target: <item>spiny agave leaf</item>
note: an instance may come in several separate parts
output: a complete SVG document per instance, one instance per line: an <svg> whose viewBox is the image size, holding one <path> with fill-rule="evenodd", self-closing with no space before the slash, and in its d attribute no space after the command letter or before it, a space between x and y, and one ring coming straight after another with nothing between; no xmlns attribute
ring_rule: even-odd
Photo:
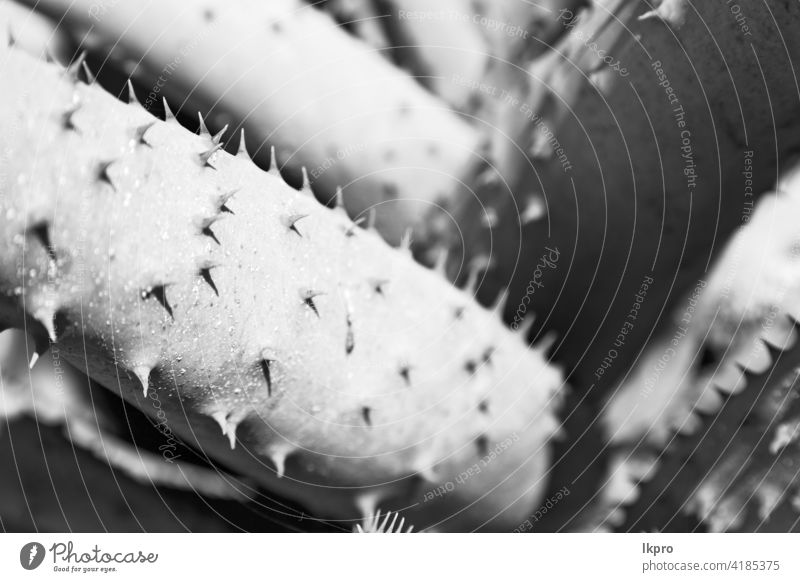
<svg viewBox="0 0 800 582"><path fill-rule="evenodd" d="M2 49L2 74L10 89L0 94L0 138L28 144L37 156L14 146L4 165L9 178L0 185L0 313L6 325L18 324L22 315L40 322L39 336L51 322L63 357L149 415L164 414L173 433L227 468L306 506L324 518L359 519L377 507L414 507L403 515L421 527L437 524L438 529L510 529L539 499L549 464L550 439L558 427L553 411L562 381L560 371L464 293L366 230L347 236L351 219L288 187L277 175L263 172L245 158L217 150L201 165L197 156L208 149L209 138L183 130L174 122L156 121L146 132L149 148L138 143L133 130L154 121L143 108L117 101L94 86L74 82L56 66L34 61L13 49ZM76 101L82 104L81 132L63 132L60 115ZM51 250L26 234L31 226L46 224ZM464 363L482 358L491 345L491 363L467 374ZM303 214L301 237L287 227L283 217ZM482 470L455 486L447 486L476 463ZM213 223L213 238L200 227L223 212L225 218ZM213 286L198 272L213 265ZM104 163L114 188L97 169ZM379 295L370 282L386 279ZM447 495L426 495L445 486ZM16 124L21 117L40 121ZM459 319L452 312L466 305Z"/></svg>
<svg viewBox="0 0 800 582"><path fill-rule="evenodd" d="M675 435L659 460L659 467L652 479L643 485L641 498L634 506L624 527L628 530L655 527L653 514L665 509L658 506L666 501L668 507L675 508L672 514L660 516L659 521L667 526L683 512L695 515L715 531L758 529L767 524L776 506L785 501L789 507L796 505L800 475L797 470L800 454L794 429L800 418L798 403L798 370L800 366L800 341L783 352L769 345L771 365L758 374L741 367L739 371L746 385L740 393L726 396L719 411L714 414L698 413L699 427L692 435ZM800 520L795 508L788 521L789 529L796 529Z"/></svg>
<svg viewBox="0 0 800 582"><path fill-rule="evenodd" d="M783 348L796 341L797 337L791 317L800 315L800 257L796 252L800 236L794 217L800 209L800 172L795 168L782 175L777 191L765 196L756 207L747 224L738 231L716 263L710 275L699 280L681 302L677 303L671 324L665 327L626 375L623 383L611 394L605 421L609 435L616 442L636 442L643 439L655 447L662 447L677 426L689 432L696 421L690 416L695 408L713 413L719 408L720 393L735 393L744 388L736 363L759 373L769 367L771 358L765 342Z"/></svg>

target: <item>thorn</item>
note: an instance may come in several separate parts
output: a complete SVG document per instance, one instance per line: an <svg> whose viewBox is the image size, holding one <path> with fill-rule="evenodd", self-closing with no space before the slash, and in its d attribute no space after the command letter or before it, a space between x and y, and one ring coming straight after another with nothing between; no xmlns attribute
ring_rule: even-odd
<svg viewBox="0 0 800 582"><path fill-rule="evenodd" d="M413 228L407 228L402 236L399 248L401 252L411 253L412 236L413 232Z"/></svg>
<svg viewBox="0 0 800 582"><path fill-rule="evenodd" d="M371 412L371 408L366 406L364 406L361 410L361 414L363 419L367 426L372 426Z"/></svg>
<svg viewBox="0 0 800 582"><path fill-rule="evenodd" d="M226 124L222 129L213 136L212 137L212 143L216 144L220 144L222 138L227 131L230 125Z"/></svg>
<svg viewBox="0 0 800 582"><path fill-rule="evenodd" d="M218 411L210 415L217 423L220 427L223 436L227 436L228 438L231 450L235 450L237 425L229 420L229 415L222 411Z"/></svg>
<svg viewBox="0 0 800 582"><path fill-rule="evenodd" d="M355 236L356 231L357 227L365 221L365 217L361 217L354 221L350 224L344 228L345 237L349 238Z"/></svg>
<svg viewBox="0 0 800 582"><path fill-rule="evenodd" d="M47 318L40 321L47 331L48 337L51 343L57 343L57 334L55 324L55 318Z"/></svg>
<svg viewBox="0 0 800 582"><path fill-rule="evenodd" d="M488 205L481 216L481 223L483 227L490 229L494 229L497 225L499 221L499 217L496 209Z"/></svg>
<svg viewBox="0 0 800 582"><path fill-rule="evenodd" d="M270 163L268 173L282 179L278 165L275 146L270 146Z"/></svg>
<svg viewBox="0 0 800 582"><path fill-rule="evenodd" d="M230 448L231 450L235 450L237 425L233 424L234 423L229 423L227 430L227 435L229 440Z"/></svg>
<svg viewBox="0 0 800 582"><path fill-rule="evenodd" d="M51 347L52 341L47 333L44 335L36 333L33 338L34 342L34 353L29 363L29 368L32 368L37 363L41 356L47 352Z"/></svg>
<svg viewBox="0 0 800 582"><path fill-rule="evenodd" d="M87 80L87 84L92 85L96 83L96 78L85 61L82 61L82 69Z"/></svg>
<svg viewBox="0 0 800 582"><path fill-rule="evenodd" d="M198 154L198 156L201 166L210 168L216 170L216 168L211 164L210 160L212 156L222 148L222 144L214 144L211 148L202 153Z"/></svg>
<svg viewBox="0 0 800 582"><path fill-rule="evenodd" d="M350 314L347 314L346 319L346 324L347 328L345 342L345 351L348 356L353 352L355 343L354 340L354 334L352 326L352 322Z"/></svg>
<svg viewBox="0 0 800 582"><path fill-rule="evenodd" d="M526 315L520 323L515 321L512 325L512 329L518 333L519 333L524 342L528 345L528 338L531 330L537 318L533 315Z"/></svg>
<svg viewBox="0 0 800 582"><path fill-rule="evenodd" d="M374 293L378 295L385 296L384 287L389 283L389 279L385 279L370 278L368 281Z"/></svg>
<svg viewBox="0 0 800 582"><path fill-rule="evenodd" d="M793 424L785 422L778 426L774 432L774 436L772 441L769 446L769 450L771 454L776 455L790 444L796 440L799 435L800 429L800 425L796 422Z"/></svg>
<svg viewBox="0 0 800 582"><path fill-rule="evenodd" d="M302 237L302 235L297 228L296 223L301 220L309 216L308 214L291 214L293 215L283 216L282 215L281 220L283 224L287 229L287 230L294 231L298 236Z"/></svg>
<svg viewBox="0 0 800 582"><path fill-rule="evenodd" d="M443 246L439 251L435 264L433 268L434 272L439 273L442 277L447 278L447 264L449 256L449 249Z"/></svg>
<svg viewBox="0 0 800 582"><path fill-rule="evenodd" d="M480 435L475 439L475 443L479 453L482 457L487 455L489 448L489 444L487 435Z"/></svg>
<svg viewBox="0 0 800 582"><path fill-rule="evenodd" d="M262 355L262 358L260 362L261 370L267 385L268 397L272 397L272 388L271 365L273 360L267 358Z"/></svg>
<svg viewBox="0 0 800 582"><path fill-rule="evenodd" d="M138 107L143 109L143 107L139 100L137 99L131 79L127 79L128 97L128 102L130 105L134 105Z"/></svg>
<svg viewBox="0 0 800 582"><path fill-rule="evenodd" d="M211 267L200 268L199 273L203 279L211 288L219 298L219 292L217 287L210 273Z"/></svg>
<svg viewBox="0 0 800 582"><path fill-rule="evenodd" d="M42 221L31 227L30 231L40 243L47 253L51 261L56 262L57 260L57 255L49 234L49 227L47 221Z"/></svg>
<svg viewBox="0 0 800 582"><path fill-rule="evenodd" d="M355 504L361 513L364 520L365 521L375 516L378 501L380 496L377 490L370 491L366 491L356 495Z"/></svg>
<svg viewBox="0 0 800 582"><path fill-rule="evenodd" d="M206 125L202 114L198 111L198 115L199 125L198 134L202 137L206 137L211 138L211 135Z"/></svg>
<svg viewBox="0 0 800 582"><path fill-rule="evenodd" d="M478 175L476 178L476 183L478 187L482 189L491 188L496 188L503 184L498 172L494 167L487 165Z"/></svg>
<svg viewBox="0 0 800 582"><path fill-rule="evenodd" d="M227 207L227 203L239 192L239 189L235 189L228 192L219 195L215 201L215 205L216 205L220 213L224 213L235 214L231 209Z"/></svg>
<svg viewBox="0 0 800 582"><path fill-rule="evenodd" d="M398 369L398 372L405 382L407 386L411 385L410 373L411 369L410 365L407 363L401 363Z"/></svg>
<svg viewBox="0 0 800 582"><path fill-rule="evenodd" d="M236 156L245 158L248 160L252 161L252 158L247 150L245 134L244 128L242 128L240 132L240 140Z"/></svg>
<svg viewBox="0 0 800 582"><path fill-rule="evenodd" d="M35 311L33 315L34 319L40 323L45 329L50 343L57 343L57 335L55 325L55 314L50 308L40 308ZM41 350L37 349L43 353L48 349L44 346Z"/></svg>
<svg viewBox="0 0 800 582"><path fill-rule="evenodd" d="M774 364L781 356L784 350L774 344L766 339L762 339L762 342L768 353L770 360L770 362Z"/></svg>
<svg viewBox="0 0 800 582"><path fill-rule="evenodd" d="M143 388L143 395L146 399L148 395L149 385L149 378L151 369L145 366L138 366L133 369L133 372L139 380Z"/></svg>
<svg viewBox="0 0 800 582"><path fill-rule="evenodd" d="M138 127L134 130L134 134L138 145L145 145L152 148L152 145L145 139L145 135L149 129L155 125L155 121Z"/></svg>
<svg viewBox="0 0 800 582"><path fill-rule="evenodd" d="M216 243L221 246L220 242L213 231L211 230L211 226L223 218L223 214L220 213L212 216L201 218L198 225L200 234L209 237Z"/></svg>
<svg viewBox="0 0 800 582"><path fill-rule="evenodd" d="M369 209L367 221L367 230L374 231L376 222L376 210L374 207Z"/></svg>
<svg viewBox="0 0 800 582"><path fill-rule="evenodd" d="M344 201L344 197L342 188L339 185L336 189L334 200L335 198L335 209L342 212L346 215L346 210Z"/></svg>
<svg viewBox="0 0 800 582"><path fill-rule="evenodd" d="M470 262L468 279L463 291L473 295L476 293L478 287L480 274L488 270L491 266L491 261L488 256L483 255L479 255Z"/></svg>
<svg viewBox="0 0 800 582"><path fill-rule="evenodd" d="M660 15L659 15L657 10L653 9L655 10L651 10L644 13L638 17L638 21L644 21L652 19L660 19Z"/></svg>
<svg viewBox="0 0 800 582"><path fill-rule="evenodd" d="M491 307L492 311L496 312L499 318L502 319L506 308L509 294L509 290L508 287L504 287L498 294L498 295Z"/></svg>
<svg viewBox="0 0 800 582"><path fill-rule="evenodd" d="M270 448L267 455L274 464L277 477L282 478L285 474L285 463L288 456L294 449L288 444L277 445Z"/></svg>
<svg viewBox="0 0 800 582"><path fill-rule="evenodd" d="M116 192L117 190L111 179L109 172L110 166L114 163L113 159L112 161L104 161L99 163L97 167L97 178L98 180L107 184Z"/></svg>
<svg viewBox="0 0 800 582"><path fill-rule="evenodd" d="M167 98L162 98L162 102L164 110L164 121L168 123L172 123L179 124L176 117L170 108L166 99Z"/></svg>
<svg viewBox="0 0 800 582"><path fill-rule="evenodd" d="M68 78L73 84L77 84L80 80L79 73L82 69L82 65L86 58L87 53L84 49L79 55L67 68L65 72Z"/></svg>
<svg viewBox="0 0 800 582"><path fill-rule="evenodd" d="M554 331L550 331L543 336L535 345L536 349L541 351L543 354L547 354L551 349L556 342L558 338L558 334Z"/></svg>
<svg viewBox="0 0 800 582"><path fill-rule="evenodd" d="M309 289L301 289L299 292L301 298L304 304L314 311L314 312L319 318L320 316L315 303L313 299L326 293L320 292Z"/></svg>
<svg viewBox="0 0 800 582"><path fill-rule="evenodd" d="M223 436L227 434L228 425L227 420L227 414L222 411L217 411L210 415L212 419L216 421L220 428Z"/></svg>
<svg viewBox="0 0 800 582"><path fill-rule="evenodd" d="M436 483L438 479L435 468L435 463L427 462L418 462L411 468L416 474L417 476L427 483L432 484Z"/></svg>
<svg viewBox="0 0 800 582"><path fill-rule="evenodd" d="M554 154L554 149L543 132L537 132L534 138L534 142L530 148L528 153L533 160L542 162L546 162L553 158ZM547 127L543 125L542 127Z"/></svg>
<svg viewBox="0 0 800 582"><path fill-rule="evenodd" d="M311 186L310 180L305 165L301 169L302 179L302 183L301 187L299 191L304 194L313 197L313 192Z"/></svg>
<svg viewBox="0 0 800 582"><path fill-rule="evenodd" d="M545 206L541 197L536 195L531 195L527 200L526 205L520 217L522 225L526 225L539 220L545 215Z"/></svg>
<svg viewBox="0 0 800 582"><path fill-rule="evenodd" d="M155 298L169 314L170 318L174 319L174 316L172 308L169 303L166 294L166 286L162 284L153 286L147 289L142 292L142 298L145 299Z"/></svg>

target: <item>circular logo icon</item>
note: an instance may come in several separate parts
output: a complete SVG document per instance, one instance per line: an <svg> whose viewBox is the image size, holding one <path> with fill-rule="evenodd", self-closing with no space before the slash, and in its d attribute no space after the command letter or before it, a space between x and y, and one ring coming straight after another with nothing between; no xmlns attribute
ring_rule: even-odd
<svg viewBox="0 0 800 582"><path fill-rule="evenodd" d="M40 566L45 557L45 549L43 545L37 542L30 542L23 546L20 552L20 562L23 568L27 570L33 570Z"/></svg>

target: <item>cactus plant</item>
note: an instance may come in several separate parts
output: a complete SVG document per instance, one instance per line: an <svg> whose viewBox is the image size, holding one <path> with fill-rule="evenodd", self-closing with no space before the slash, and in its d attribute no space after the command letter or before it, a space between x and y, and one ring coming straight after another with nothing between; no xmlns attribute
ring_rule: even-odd
<svg viewBox="0 0 800 582"><path fill-rule="evenodd" d="M3 74L12 89L2 95L4 137L29 144L37 156L13 149L6 163L10 178L2 184L0 283L4 324L35 330L40 345L56 340L64 358L150 415L149 394L157 392L172 431L228 468L303 504L320 516L347 520L372 513L374 504L401 510L419 527L504 528L539 497L546 476L549 443L558 426L552 412L562 380L540 349L528 349L528 341L506 329L497 315L472 303L470 296L388 246L373 232L360 230L344 213L320 207L308 190L296 192L245 158L224 153L217 137L190 134L173 120L157 121L134 99L126 106L94 87L78 83L74 66L64 72L9 49L2 54ZM476 464L480 467L452 491L424 500L426 492L451 483ZM436 353L435 345L448 345L447 353ZM38 98L25 89L39 87Z"/></svg>
<svg viewBox="0 0 800 582"><path fill-rule="evenodd" d="M800 15L796 4L776 4L758 12L723 2L613 0L473 3L462 11L487 20L457 25L373 17L385 8L431 10L414 1L394 0L374 6L334 1L308 7L298 1L116 4L44 0L35 7L57 18L100 68L98 82L116 95L129 74L126 106L80 80L80 58L65 71L2 48L0 68L10 88L0 98L0 327L24 328L34 343L18 339L7 362L0 335L0 415L13 442L37 429L92 460L97 480L134 477L155 497L183 488L208 508L236 506L259 515L268 491L267 519L300 510L299 520L279 518L274 527L396 532L411 524L422 530L604 531L615 529L796 530L798 413L796 408L797 231L788 218L797 202L795 177L785 172L796 145L797 94L790 80L799 42L787 32ZM201 108L198 137L183 131L167 105L165 123L147 114L163 91L179 109ZM577 390L564 392L558 367L548 362L548 344L528 342L554 328L564 332L555 357L567 365ZM244 136L224 144L225 126L247 127L267 175L249 163ZM54 384L54 357L81 369L66 388ZM150 439L167 432L183 458L159 458ZM518 25L534 37L525 43L490 28ZM374 225L395 245L406 225L418 227L395 251L378 239ZM453 74L479 82L484 90L447 85ZM473 59L453 60L448 45L471 46ZM509 281L512 287L486 311L470 295L488 304ZM358 227L367 207L377 209L377 222ZM426 270L406 256L413 250L436 270ZM464 291L446 281L470 278ZM337 15L337 26L318 7Z"/></svg>

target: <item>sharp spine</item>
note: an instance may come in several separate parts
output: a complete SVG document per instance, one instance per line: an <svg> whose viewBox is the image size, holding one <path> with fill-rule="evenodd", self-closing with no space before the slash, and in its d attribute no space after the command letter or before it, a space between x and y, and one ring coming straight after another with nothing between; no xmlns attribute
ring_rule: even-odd
<svg viewBox="0 0 800 582"><path fill-rule="evenodd" d="M398 369L399 374L406 384L407 386L411 386L411 377L410 379L411 366L407 363L401 363Z"/></svg>
<svg viewBox="0 0 800 582"><path fill-rule="evenodd" d="M113 159L112 161L103 161L98 164L97 172L97 176L98 180L107 184L112 188L115 192L117 189L113 182L109 173L110 166L114 163Z"/></svg>
<svg viewBox="0 0 800 582"><path fill-rule="evenodd" d="M147 398L149 389L149 378L151 371L150 367L144 366L138 366L133 369L133 374L137 377L141 384L143 389L143 394L144 398Z"/></svg>
<svg viewBox="0 0 800 582"><path fill-rule="evenodd" d="M211 139L211 135L206 125L205 121L201 112L198 112L198 119L199 125L198 132L201 137L206 137Z"/></svg>
<svg viewBox="0 0 800 582"><path fill-rule="evenodd" d="M215 295L219 297L219 291L215 283L211 274L211 267L201 267L199 270L199 274L208 285L213 291Z"/></svg>
<svg viewBox="0 0 800 582"><path fill-rule="evenodd" d="M410 226L404 233L402 236L399 248L400 251L410 254L411 252L412 238L413 230Z"/></svg>
<svg viewBox="0 0 800 582"><path fill-rule="evenodd" d="M209 168L216 170L216 167L211 164L211 159L215 153L216 153L222 148L222 144L214 144L211 148L197 155L200 162L201 166Z"/></svg>
<svg viewBox="0 0 800 582"><path fill-rule="evenodd" d="M282 177L280 171L277 160L276 149L274 145L270 147L270 161L269 166L268 173L282 180Z"/></svg>
<svg viewBox="0 0 800 582"><path fill-rule="evenodd" d="M369 283L375 294L383 296L385 295L385 291L384 287L389 283L388 279L371 278L373 279L369 279Z"/></svg>
<svg viewBox="0 0 800 582"><path fill-rule="evenodd" d="M313 198L314 197L313 192L307 170L305 166L301 168L302 179L302 183L301 187L299 191Z"/></svg>
<svg viewBox="0 0 800 582"><path fill-rule="evenodd" d="M164 110L164 122L169 123L178 124L178 120L170 108L166 98L162 98L162 102Z"/></svg>
<svg viewBox="0 0 800 582"><path fill-rule="evenodd" d="M159 303L167 312L171 319L174 319L174 313L166 295L166 284L159 284L150 287L142 292L142 296L144 299L155 298Z"/></svg>
<svg viewBox="0 0 800 582"><path fill-rule="evenodd" d="M326 294L323 292L317 291L310 289L302 289L298 292L304 304L310 308L319 318L320 315L314 300L316 297Z"/></svg>
<svg viewBox="0 0 800 582"><path fill-rule="evenodd" d="M226 124L221 130L212 136L212 143L217 144L221 144L222 142L222 138L227 131L230 125Z"/></svg>
<svg viewBox="0 0 800 582"><path fill-rule="evenodd" d="M245 130L243 127L240 131L240 140L237 152L238 157L246 158L247 160L252 161L252 158L249 153L247 149L245 134Z"/></svg>
<svg viewBox="0 0 800 582"><path fill-rule="evenodd" d="M290 214L292 215L283 216L282 221L287 230L292 231L302 238L302 234L297 227L297 223L301 220L308 217L308 214Z"/></svg>
<svg viewBox="0 0 800 582"><path fill-rule="evenodd" d="M445 248L441 248L437 256L436 261L433 268L434 272L439 273L442 277L447 278L447 267L449 255L449 249Z"/></svg>
<svg viewBox="0 0 800 582"><path fill-rule="evenodd" d="M137 127L134 132L136 139L138 145L144 145L152 148L152 144L151 144L145 139L145 135L155 124L155 122L151 122L138 127Z"/></svg>
<svg viewBox="0 0 800 582"><path fill-rule="evenodd" d="M128 103L137 107L144 109L141 103L136 96L134 88L131 79L127 79L128 99Z"/></svg>
<svg viewBox="0 0 800 582"><path fill-rule="evenodd" d="M95 84L96 80L95 76L90 69L88 65L85 60L81 63L82 65L82 69L87 80L87 84L91 85Z"/></svg>
<svg viewBox="0 0 800 582"><path fill-rule="evenodd" d="M268 396L271 397L272 395L272 382L271 365L274 360L273 360L262 353L262 357L260 362L261 370L267 385Z"/></svg>
<svg viewBox="0 0 800 582"><path fill-rule="evenodd" d="M66 68L65 73L67 77L73 84L77 84L80 80L79 72L82 70L82 65L86 58L87 53L84 49L79 55L70 65Z"/></svg>
<svg viewBox="0 0 800 582"><path fill-rule="evenodd" d="M77 132L79 131L74 121L74 116L81 107L78 103L65 112L62 116L62 126L64 130Z"/></svg>

